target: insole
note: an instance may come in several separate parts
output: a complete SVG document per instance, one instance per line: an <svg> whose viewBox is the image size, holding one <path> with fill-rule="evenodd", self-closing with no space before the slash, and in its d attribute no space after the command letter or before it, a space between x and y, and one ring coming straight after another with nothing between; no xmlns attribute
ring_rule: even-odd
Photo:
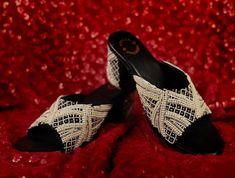
<svg viewBox="0 0 235 178"><path fill-rule="evenodd" d="M111 50L119 57L121 61L127 68L132 75L137 75L141 77L152 84L162 89L164 88L169 89L177 89L184 88L188 86L188 82L186 76L180 71L176 69L165 63L156 60L142 43L142 42L135 37L135 36L128 32L124 31L119 31L110 35L108 40L108 44Z"/></svg>
<svg viewBox="0 0 235 178"><path fill-rule="evenodd" d="M118 98L121 93L121 90L118 89L109 84L105 84L100 87L93 92L86 96L85 102L90 103L94 104L92 105L109 104L114 104L114 103Z"/></svg>
<svg viewBox="0 0 235 178"><path fill-rule="evenodd" d="M27 135L20 139L18 141L14 146L17 149L23 151L57 151L62 150L63 146L62 142L58 133L51 126L44 124L40 125L33 128L28 131ZM93 92L87 95L75 94L69 95L62 97L63 99L67 101L78 102L81 104L89 104L96 105L107 104L111 104L115 103L118 98L119 98L120 90L117 89L108 84L105 84L100 87Z"/></svg>
<svg viewBox="0 0 235 178"><path fill-rule="evenodd" d="M95 90L94 91L87 95L75 94L68 95L62 98L67 101L78 102L81 104L91 104L95 105L106 104L113 104L114 101L120 93L121 91L118 89L114 87L109 84L105 84Z"/></svg>

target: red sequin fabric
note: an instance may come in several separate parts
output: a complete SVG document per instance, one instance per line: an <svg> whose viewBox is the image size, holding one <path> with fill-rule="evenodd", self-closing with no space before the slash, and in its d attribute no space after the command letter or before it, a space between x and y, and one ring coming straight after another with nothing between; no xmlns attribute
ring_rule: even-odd
<svg viewBox="0 0 235 178"><path fill-rule="evenodd" d="M97 1L87 0L1 0L0 5L0 144L0 177L34 178L45 177L90 177L152 177L176 178L189 177L225 178L234 176L235 158L235 46L235 2L231 0L168 0L161 1L149 0L138 1L122 0L115 1L101 0ZM118 123L105 122L95 139L85 146L77 149L73 154L64 154L59 152L33 153L17 151L11 146L17 139L25 134L28 127L42 112L46 110L57 97L62 94L79 93L88 93L107 81L106 77L107 49L107 38L110 33L122 29L127 30L135 34L142 40L157 59L172 62L188 72L199 91L213 112L212 119L225 141L225 149L223 154L219 156L209 155L190 155L182 154L166 146L153 132L137 96L132 115L129 119Z"/></svg>

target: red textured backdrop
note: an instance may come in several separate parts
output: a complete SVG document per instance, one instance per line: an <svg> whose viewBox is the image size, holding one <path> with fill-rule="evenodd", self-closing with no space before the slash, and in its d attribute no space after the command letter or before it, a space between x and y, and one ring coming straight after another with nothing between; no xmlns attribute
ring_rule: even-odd
<svg viewBox="0 0 235 178"><path fill-rule="evenodd" d="M235 4L234 0L184 0L174 1L170 0L158 1L151 0L139 1L124 0L110 1L101 0L97 1L85 0L56 0L52 1L40 0L2 0L0 4L0 126L0 177L18 177L22 178L35 177L152 177L178 178L185 177L233 177L235 173L235 62ZM212 110L214 123L220 131L225 141L225 150L222 156L202 155L195 156L181 154L165 146L153 133L137 97L132 117L125 122L115 124L106 122L100 130L99 137L83 148L79 148L73 154L67 155L59 152L47 153L23 153L15 150L12 146L19 136L24 135L28 126L61 94L88 92L106 82L106 73L105 69L107 52L106 41L109 34L121 28L132 32L140 37L154 55L160 60L164 59L174 63L181 67L190 74L198 89Z"/></svg>

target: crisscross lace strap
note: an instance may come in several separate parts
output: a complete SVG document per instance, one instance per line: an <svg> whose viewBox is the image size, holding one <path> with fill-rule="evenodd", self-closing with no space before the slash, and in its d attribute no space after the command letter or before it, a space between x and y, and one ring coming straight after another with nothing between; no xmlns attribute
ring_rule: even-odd
<svg viewBox="0 0 235 178"><path fill-rule="evenodd" d="M111 104L106 104L93 106L90 104L79 104L79 102L65 101L61 96L52 104L50 108L46 111L34 122L33 122L29 128L35 127L42 124L48 124L57 131L61 138L64 148L64 152L70 152L83 143L89 141L95 134L100 127L108 113L111 108Z"/></svg>
<svg viewBox="0 0 235 178"><path fill-rule="evenodd" d="M109 83L116 87L120 89L120 85L119 84L120 80L119 65L119 61L116 55L111 51L109 47L108 48L108 58L106 70L107 70L107 76Z"/></svg>
<svg viewBox="0 0 235 178"><path fill-rule="evenodd" d="M140 97L141 101L149 119L154 127L156 127L160 133L169 143L173 144L177 139L177 137L182 135L186 128L204 115L212 113L208 107L205 103L202 98L197 91L190 78L186 73L189 83L188 87L178 90L174 90L160 89L140 77L135 75L134 79L136 83L136 87Z"/></svg>

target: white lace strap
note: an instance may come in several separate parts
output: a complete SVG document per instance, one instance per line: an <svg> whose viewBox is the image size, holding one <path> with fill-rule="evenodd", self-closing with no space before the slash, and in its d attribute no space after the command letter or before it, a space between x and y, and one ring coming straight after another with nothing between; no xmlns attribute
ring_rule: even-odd
<svg viewBox="0 0 235 178"><path fill-rule="evenodd" d="M108 80L110 83L111 84L117 88L121 89L120 88L120 84L119 86L120 80L119 63L119 61L116 55L111 51L109 47L108 48L108 55L107 60L108 58L106 70L107 70L107 76Z"/></svg>
<svg viewBox="0 0 235 178"><path fill-rule="evenodd" d="M95 134L100 127L108 113L111 108L111 104L106 104L94 106L90 104L79 104L78 102L66 101L63 99L61 99L62 96L55 101L50 108L46 111L34 122L33 122L29 128L35 127L41 124L48 124L57 131L61 138L62 142L64 146L64 152L70 152L83 143L89 141Z"/></svg>
<svg viewBox="0 0 235 178"><path fill-rule="evenodd" d="M193 83L190 76L181 69L173 64L169 62L165 61L164 62L181 71L186 76L189 83L190 88L191 86L191 91L195 101L198 101L193 104L197 105L196 108L204 108L211 113L211 112L209 108L204 101L196 89L196 88ZM196 115L197 118L202 117L200 116L204 115L204 110L200 109L202 110L197 110ZM204 106L201 106L202 105Z"/></svg>
<svg viewBox="0 0 235 178"><path fill-rule="evenodd" d="M158 128L158 130L161 134L169 143L173 144L177 139L177 137L182 135L186 128L204 115L212 113L208 107L203 100L197 91L190 78L188 75L189 83L188 87L183 89L177 90L173 90L173 91L165 89L162 90L151 84L140 77L135 75L134 79L136 83L136 87L140 97L142 103L149 119L154 127Z"/></svg>

